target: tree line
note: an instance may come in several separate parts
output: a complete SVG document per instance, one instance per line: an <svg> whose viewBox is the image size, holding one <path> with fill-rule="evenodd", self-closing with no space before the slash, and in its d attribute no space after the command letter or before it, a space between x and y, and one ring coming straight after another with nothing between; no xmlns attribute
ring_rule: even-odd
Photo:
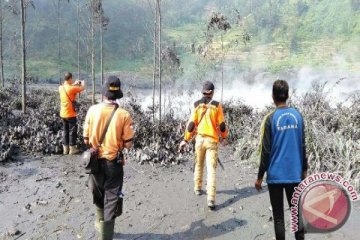
<svg viewBox="0 0 360 240"><path fill-rule="evenodd" d="M90 54L91 98L93 103L95 103L96 83L95 74L97 49L100 49L99 53L100 71L100 86L104 81L104 35L111 19L105 13L102 0L93 0L89 1L81 0L52 0L53 7L56 9L57 33L57 41L52 45L57 48L57 62L59 81L60 85L62 82L62 62L64 57L62 53L64 42L62 33L69 29L62 24L62 13L70 8L76 8L76 22L72 24L71 28L76 28L77 78L81 78L81 50L82 52L81 44L82 38L86 43L84 47ZM20 74L22 112L26 112L26 89L27 81L31 77L28 72L27 63L28 51L32 46L28 39L26 28L27 26L27 14L31 11L37 9L37 2L30 0L9 1L0 0L0 78L2 88L5 88L3 38L4 34L3 23L7 20L4 16L3 11L11 14L13 19L18 19L20 27L20 53L21 76ZM159 119L161 119L161 77L162 73L161 66L161 56L162 52L161 47L161 0L149 1L148 3L153 12L154 24L152 29L154 38L152 39L154 48L153 87L153 109L155 109L155 85L156 78L158 78L159 94ZM85 37L81 36L81 27L85 28ZM39 2L39 7L43 7L43 3ZM117 6L121 9L121 3Z"/></svg>

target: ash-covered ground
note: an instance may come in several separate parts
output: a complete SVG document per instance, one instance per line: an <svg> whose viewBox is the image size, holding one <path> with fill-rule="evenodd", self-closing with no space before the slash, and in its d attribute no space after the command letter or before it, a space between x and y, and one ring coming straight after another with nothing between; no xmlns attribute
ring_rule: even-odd
<svg viewBox="0 0 360 240"><path fill-rule="evenodd" d="M221 157L225 170L218 168L217 173L217 210L212 212L208 210L206 204L206 195L198 196L193 195L193 183L192 160L185 161L178 165L167 166L145 164L141 165L136 162L128 161L125 167L125 179L124 190L125 194L124 213L116 220L115 233L115 239L141 240L150 239L187 239L191 240L216 239L231 240L235 239L254 240L265 240L274 239L273 223L268 193L266 187L259 194L253 187L257 171L256 166L243 163L234 156L228 148L221 147ZM83 172L80 161L80 156L63 156L59 155L45 156L28 155L19 157L17 161L5 163L0 169L0 239L97 239L94 228L95 211L90 191L86 187L87 175ZM360 234L360 201L353 203L351 216L346 224L338 231L326 234L307 234L306 239L318 240L332 239L356 240ZM293 239L290 229L289 210L285 210L286 217L287 239Z"/></svg>

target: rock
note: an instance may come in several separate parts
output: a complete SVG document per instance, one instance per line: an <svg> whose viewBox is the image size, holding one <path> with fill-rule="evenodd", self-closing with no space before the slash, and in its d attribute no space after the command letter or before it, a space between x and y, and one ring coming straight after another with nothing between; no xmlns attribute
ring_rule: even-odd
<svg viewBox="0 0 360 240"><path fill-rule="evenodd" d="M27 204L26 204L24 208L27 210L29 210L31 208L31 204L29 203Z"/></svg>
<svg viewBox="0 0 360 240"><path fill-rule="evenodd" d="M43 205L44 206L48 204L48 201L40 200L36 202L38 205Z"/></svg>
<svg viewBox="0 0 360 240"><path fill-rule="evenodd" d="M228 208L228 210L232 213L236 213L235 209L233 208Z"/></svg>
<svg viewBox="0 0 360 240"><path fill-rule="evenodd" d="M11 236L11 237L19 235L21 232L20 230L14 227L9 228L7 231L6 231L4 235L7 236Z"/></svg>

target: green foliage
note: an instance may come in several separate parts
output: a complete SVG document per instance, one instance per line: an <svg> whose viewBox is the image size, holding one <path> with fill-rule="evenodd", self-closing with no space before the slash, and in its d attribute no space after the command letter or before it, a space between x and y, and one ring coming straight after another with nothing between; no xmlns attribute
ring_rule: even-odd
<svg viewBox="0 0 360 240"><path fill-rule="evenodd" d="M288 0L271 0L267 1L257 0L189 0L183 1L170 0L162 2L163 35L163 46L172 46L174 42L186 75L193 71L190 63L199 62L199 48L205 48L207 25L212 13L221 12L231 26L223 36L228 58L241 60L241 66L257 66L276 71L303 64L325 65L330 64L334 55L350 54L343 57L349 60L348 67L353 67L359 53L359 49L351 49L348 43L358 45L357 40L360 33L360 0L330 1ZM135 71L145 76L151 76L154 2L146 0L128 0L124 1L108 0L102 3L104 13L110 20L104 35L105 71ZM58 78L57 53L57 1L34 0L35 8L27 8L27 51L28 69L31 76L43 78ZM77 46L76 42L77 28L76 5L80 4L80 18L81 30L80 53L82 73L86 74L90 70L89 11L89 1L61 1L61 71L77 71ZM4 45L5 71L6 77L16 76L19 72L19 18L10 11L4 11ZM208 57L216 60L221 44L220 34L215 33ZM280 46L284 49L274 54L274 45ZM243 41L245 32L249 37L250 41ZM197 53L190 54L193 44ZM329 54L323 54L320 49L325 49ZM262 52L262 58L257 52L259 48ZM100 43L96 36L96 47ZM97 47L97 57L100 51Z"/></svg>

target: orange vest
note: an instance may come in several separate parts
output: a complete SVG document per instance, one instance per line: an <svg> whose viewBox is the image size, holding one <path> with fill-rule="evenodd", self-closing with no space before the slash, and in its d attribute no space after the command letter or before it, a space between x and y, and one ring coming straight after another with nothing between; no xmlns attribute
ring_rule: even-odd
<svg viewBox="0 0 360 240"><path fill-rule="evenodd" d="M213 138L217 142L219 142L219 134L224 140L228 135L228 131L224 121L224 117L222 107L220 103L216 101L212 101L208 103L205 102L210 101L205 98L195 102L194 106L195 105L185 133L185 140L188 141L193 137L193 135L197 134Z"/></svg>
<svg viewBox="0 0 360 240"><path fill-rule="evenodd" d="M59 86L60 100L61 105L60 108L60 117L63 118L72 118L77 116L77 114L74 108L72 103L76 98L76 94L81 92L85 88L82 86L74 86L70 83L66 81L63 85Z"/></svg>
<svg viewBox="0 0 360 240"><path fill-rule="evenodd" d="M109 160L113 160L116 158L118 151L122 150L126 142L132 141L134 134L132 118L128 112L122 108L118 108L115 113L110 123L101 147L99 149L99 158L105 158ZM101 136L104 130L106 124L114 108L114 105L106 103L100 103L90 107L86 115L86 116L83 128L84 130L83 135L84 139L88 139L90 144L95 148L98 144Z"/></svg>

